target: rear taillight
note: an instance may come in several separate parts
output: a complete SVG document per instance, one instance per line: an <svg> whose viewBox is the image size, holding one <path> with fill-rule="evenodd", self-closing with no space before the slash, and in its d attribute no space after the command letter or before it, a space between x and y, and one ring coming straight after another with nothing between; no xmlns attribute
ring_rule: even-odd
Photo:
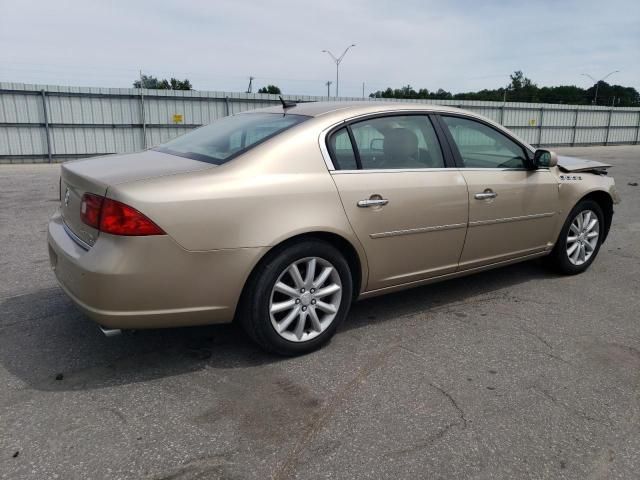
<svg viewBox="0 0 640 480"><path fill-rule="evenodd" d="M81 218L84 223L103 232L115 235L134 236L165 235L165 232L147 217L137 210L121 202L100 196L88 193L83 195L81 206Z"/></svg>
<svg viewBox="0 0 640 480"><path fill-rule="evenodd" d="M105 197L87 193L83 195L81 205L81 218L84 223L94 228L99 229L100 215L104 198Z"/></svg>

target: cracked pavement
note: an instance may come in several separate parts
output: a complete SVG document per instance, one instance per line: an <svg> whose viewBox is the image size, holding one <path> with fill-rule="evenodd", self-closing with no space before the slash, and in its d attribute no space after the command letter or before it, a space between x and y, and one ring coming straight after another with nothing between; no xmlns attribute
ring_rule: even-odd
<svg viewBox="0 0 640 480"><path fill-rule="evenodd" d="M564 154L609 161L624 203L617 207L611 234L590 270L581 276L561 277L549 272L538 262L530 262L361 302L354 306L349 318L328 347L305 357L286 360L261 353L232 325L140 332L107 339L75 309L56 284L48 265L45 237L46 221L56 208L58 167L45 165L0 165L0 437L0 479L197 479L446 478L591 479L636 478L640 467L640 219L640 187L628 184L640 181L640 146L557 149Z"/></svg>

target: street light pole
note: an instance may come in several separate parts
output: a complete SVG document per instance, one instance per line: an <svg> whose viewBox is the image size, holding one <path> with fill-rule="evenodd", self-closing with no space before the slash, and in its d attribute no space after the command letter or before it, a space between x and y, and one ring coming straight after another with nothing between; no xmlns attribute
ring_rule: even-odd
<svg viewBox="0 0 640 480"><path fill-rule="evenodd" d="M615 73L619 73L621 71L617 70L616 70L609 73L599 80L597 80L592 76L588 74L584 73L580 74L589 78L595 82L596 88L593 103L597 105L597 98L599 86L599 83L603 81L611 75Z"/></svg>
<svg viewBox="0 0 640 480"><path fill-rule="evenodd" d="M333 53L328 50L322 50L323 53L326 53L332 58L336 65L336 97L340 96L339 95L339 66L349 49L356 46L354 43L346 48L340 57L336 57Z"/></svg>

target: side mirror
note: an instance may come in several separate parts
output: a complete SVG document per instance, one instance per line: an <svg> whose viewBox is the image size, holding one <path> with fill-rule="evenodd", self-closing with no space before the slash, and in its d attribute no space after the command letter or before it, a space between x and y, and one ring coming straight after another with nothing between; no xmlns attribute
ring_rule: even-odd
<svg viewBox="0 0 640 480"><path fill-rule="evenodd" d="M552 151L543 149L537 149L534 154L533 164L535 168L550 168L556 166L558 162L558 157L556 153Z"/></svg>

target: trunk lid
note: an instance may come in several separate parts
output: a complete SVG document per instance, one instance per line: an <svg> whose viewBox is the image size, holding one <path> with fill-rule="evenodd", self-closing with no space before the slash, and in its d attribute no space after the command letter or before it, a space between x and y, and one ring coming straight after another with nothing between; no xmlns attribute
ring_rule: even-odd
<svg viewBox="0 0 640 480"><path fill-rule="evenodd" d="M612 165L592 160L562 156L558 156L558 165L561 170L572 173L575 172L601 171L611 167Z"/></svg>
<svg viewBox="0 0 640 480"><path fill-rule="evenodd" d="M105 196L109 186L157 177L213 168L211 164L155 151L145 151L139 153L98 157L68 162L61 165L60 196L60 210L66 227L72 235L87 245L92 246L98 238L99 231L83 222L81 218L81 208L82 198L85 193L90 193Z"/></svg>

